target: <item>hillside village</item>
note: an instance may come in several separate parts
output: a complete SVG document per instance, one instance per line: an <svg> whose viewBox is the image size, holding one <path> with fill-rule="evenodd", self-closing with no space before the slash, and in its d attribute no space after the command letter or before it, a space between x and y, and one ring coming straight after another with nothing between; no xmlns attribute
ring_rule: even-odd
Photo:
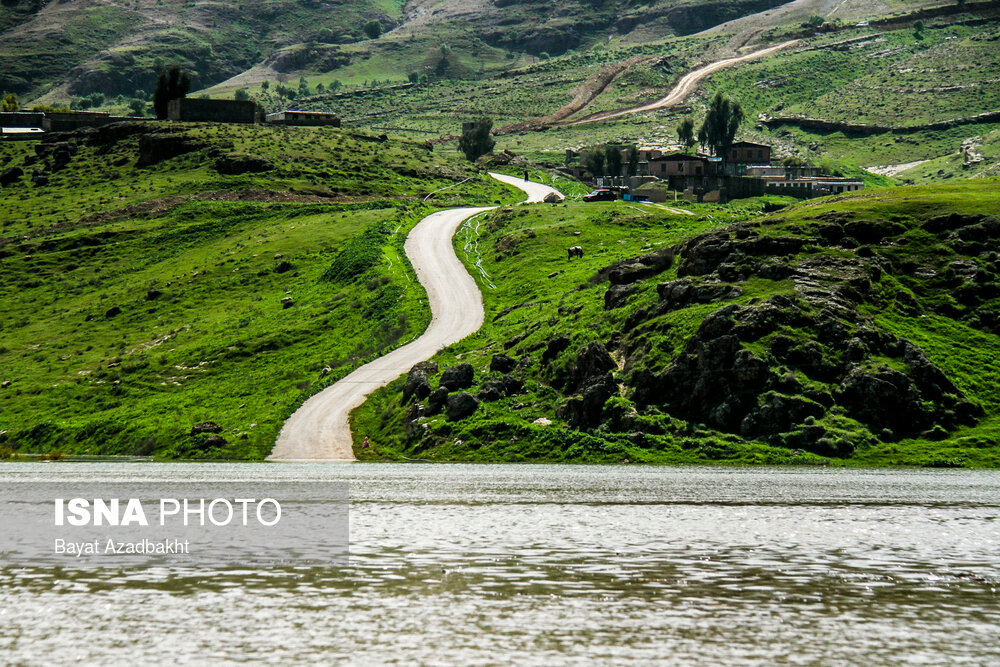
<svg viewBox="0 0 1000 667"><path fill-rule="evenodd" d="M820 168L806 165L772 165L772 146L740 140L734 143L717 156L699 152L682 151L679 145L663 147L610 146L620 153L618 173L595 174L579 163L580 154L568 148L565 153L565 172L575 178L602 187L608 186L625 187L651 201L666 202L669 190L687 201L724 203L730 200L763 195L784 195L805 199L859 190L864 187L863 181L824 174ZM333 112L293 110L266 113L254 101L190 98L180 98L169 101L167 120L177 122L198 122L251 124L260 123L279 126L341 127L341 118ZM83 111L0 112L0 140L32 140L54 133L101 127L115 123L150 122L149 118L111 115L105 112ZM465 122L465 129L475 128L477 122Z"/></svg>
<svg viewBox="0 0 1000 667"><path fill-rule="evenodd" d="M574 176L581 179L590 178L598 186L623 186L653 201L667 201L665 189L654 186L659 184L689 201L723 203L735 199L765 195L784 195L804 199L856 191L865 188L861 180L823 174L821 168L807 165L772 165L772 146L741 140L734 143L719 156L681 151L680 146L662 147L615 146L621 153L621 166L618 173L593 176L587 167L579 164L579 153L566 150L566 167Z"/></svg>

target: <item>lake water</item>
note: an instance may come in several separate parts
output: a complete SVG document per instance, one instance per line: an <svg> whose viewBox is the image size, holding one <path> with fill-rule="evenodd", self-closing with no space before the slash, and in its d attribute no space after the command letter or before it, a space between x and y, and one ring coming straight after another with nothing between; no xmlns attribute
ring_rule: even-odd
<svg viewBox="0 0 1000 667"><path fill-rule="evenodd" d="M997 472L674 468L570 466L331 464L86 464L12 464L0 466L0 484L14 480L202 481L223 480L337 480L351 483L351 561L349 567L266 571L191 569L73 572L50 568L0 569L0 663L202 664L232 662L467 665L526 664L1000 664L1000 476Z"/></svg>

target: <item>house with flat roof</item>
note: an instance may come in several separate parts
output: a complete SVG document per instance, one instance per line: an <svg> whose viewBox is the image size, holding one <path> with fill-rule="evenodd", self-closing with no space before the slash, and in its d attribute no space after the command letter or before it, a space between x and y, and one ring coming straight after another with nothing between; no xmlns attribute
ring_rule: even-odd
<svg viewBox="0 0 1000 667"><path fill-rule="evenodd" d="M740 164L769 165L771 162L771 155L772 151L770 146L753 142L741 141L733 144L728 148L723 156L724 160L729 164Z"/></svg>
<svg viewBox="0 0 1000 667"><path fill-rule="evenodd" d="M286 110L265 115L265 121L270 124L305 126L318 126L341 127L341 118L332 112L307 111L294 110Z"/></svg>

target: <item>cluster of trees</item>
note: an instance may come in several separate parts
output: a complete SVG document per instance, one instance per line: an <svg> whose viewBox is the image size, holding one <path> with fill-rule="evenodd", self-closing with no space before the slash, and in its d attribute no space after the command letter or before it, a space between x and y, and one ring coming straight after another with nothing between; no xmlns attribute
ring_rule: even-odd
<svg viewBox="0 0 1000 667"><path fill-rule="evenodd" d="M17 95L12 93L2 95L4 96L0 100L0 111L5 112L14 112L19 111L20 107Z"/></svg>
<svg viewBox="0 0 1000 667"><path fill-rule="evenodd" d="M581 152L581 161L584 167L594 176L612 175L617 176L621 175L624 166L626 175L632 176L637 173L639 158L639 153L634 145L624 148L610 144L604 144L590 147Z"/></svg>
<svg viewBox="0 0 1000 667"><path fill-rule="evenodd" d="M745 114L739 102L730 99L718 92L710 103L709 110L696 136L692 119L686 119L677 126L677 134L680 142L686 149L690 149L699 143L718 155L722 153L732 145L739 128L745 118Z"/></svg>
<svg viewBox="0 0 1000 667"><path fill-rule="evenodd" d="M104 105L106 100L105 94L100 92L94 92L87 96L73 99L70 104L70 108L73 110L83 110L100 107Z"/></svg>
<svg viewBox="0 0 1000 667"><path fill-rule="evenodd" d="M174 65L159 75L156 88L153 97L153 105L156 118L161 119L167 119L169 101L174 99L185 98L190 89L191 81L190 75L178 66Z"/></svg>
<svg viewBox="0 0 1000 667"><path fill-rule="evenodd" d="M492 151L495 145L495 140L491 137L492 127L492 119L484 117L476 121L470 128L464 128L459 143L459 147L469 161L474 161Z"/></svg>
<svg viewBox="0 0 1000 667"><path fill-rule="evenodd" d="M698 142L709 148L716 154L723 152L731 146L738 130L744 119L745 115L739 102L730 99L718 92L712 100L706 117L698 133Z"/></svg>

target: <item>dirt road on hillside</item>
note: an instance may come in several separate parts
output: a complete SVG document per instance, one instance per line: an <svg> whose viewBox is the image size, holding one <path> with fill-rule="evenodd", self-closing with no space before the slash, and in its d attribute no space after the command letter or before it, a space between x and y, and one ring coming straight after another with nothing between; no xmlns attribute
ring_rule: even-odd
<svg viewBox="0 0 1000 667"><path fill-rule="evenodd" d="M683 102L697 87L702 80L711 74L722 69L747 61L766 56L794 45L800 43L800 40L791 40L778 45L759 50L745 55L720 60L695 70L682 77L666 97L651 103L625 109L601 112L567 124L574 125L604 121L622 116L674 106Z"/></svg>
<svg viewBox="0 0 1000 667"><path fill-rule="evenodd" d="M482 296L476 284L454 252L452 238L463 220L494 207L451 209L434 213L421 220L410 233L405 244L405 250L420 282L427 292L432 318L429 328L417 340L357 369L346 377L307 400L285 423L268 461L353 461L353 440L348 421L349 413L363 402L369 394L405 373L415 364L431 357L439 350L472 334L481 327L484 317ZM527 196L526 203L539 202L554 189L544 185L500 174L491 174L494 178L523 190Z"/></svg>

